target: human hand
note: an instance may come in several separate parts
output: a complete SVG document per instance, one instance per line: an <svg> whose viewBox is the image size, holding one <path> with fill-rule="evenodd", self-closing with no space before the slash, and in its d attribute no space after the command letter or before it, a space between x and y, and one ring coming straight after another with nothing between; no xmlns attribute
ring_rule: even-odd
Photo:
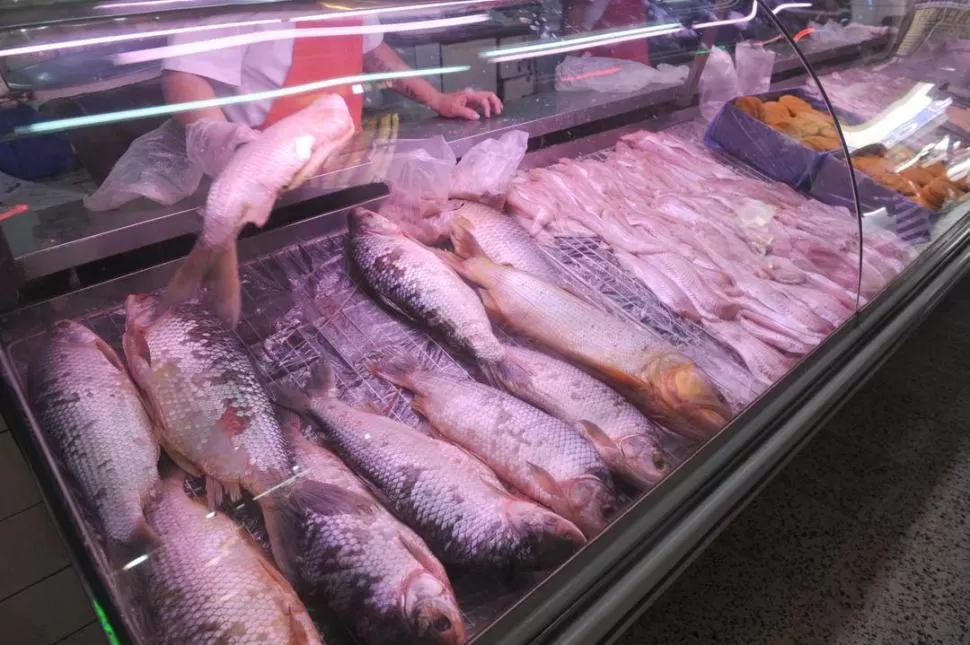
<svg viewBox="0 0 970 645"><path fill-rule="evenodd" d="M186 149L189 160L211 178L217 177L229 162L238 147L257 138L261 134L245 124L206 118L189 124L186 128Z"/></svg>
<svg viewBox="0 0 970 645"><path fill-rule="evenodd" d="M469 120L477 120L481 117L475 108L480 107L485 117L502 114L503 105L501 101L493 92L485 91L463 90L458 92L443 93L439 95L430 107L441 116L452 118L463 118Z"/></svg>

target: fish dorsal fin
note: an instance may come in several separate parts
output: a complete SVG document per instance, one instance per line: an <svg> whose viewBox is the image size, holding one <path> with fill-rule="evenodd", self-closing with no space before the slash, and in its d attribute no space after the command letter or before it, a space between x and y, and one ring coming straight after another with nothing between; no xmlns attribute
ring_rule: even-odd
<svg viewBox="0 0 970 645"><path fill-rule="evenodd" d="M309 510L315 514L324 516L372 514L377 510L374 500L358 493L332 484L304 479L298 486L296 490L298 505Z"/></svg>
<svg viewBox="0 0 970 645"><path fill-rule="evenodd" d="M420 563L422 567L444 582L448 581L447 574L442 564L432 555L423 541L415 534L406 529L398 530L398 538L403 547Z"/></svg>
<svg viewBox="0 0 970 645"><path fill-rule="evenodd" d="M565 499L565 494L558 482L546 470L532 462L527 462L528 467L540 488L553 498L560 499Z"/></svg>
<svg viewBox="0 0 970 645"><path fill-rule="evenodd" d="M94 343L94 347L105 357L108 362L121 372L127 372L125 365L112 347L101 338L97 338Z"/></svg>
<svg viewBox="0 0 970 645"><path fill-rule="evenodd" d="M357 477L366 490L383 506L388 509L393 509L394 505L384 492L384 491L377 486L367 478L362 476Z"/></svg>
<svg viewBox="0 0 970 645"><path fill-rule="evenodd" d="M597 451L602 453L607 451L614 452L618 452L619 448L613 440L596 424L587 420L580 420L577 424L581 430L591 441L597 449Z"/></svg>
<svg viewBox="0 0 970 645"><path fill-rule="evenodd" d="M400 306L382 294L376 292L377 299L388 308L400 315L408 320L415 321L416 317L406 311Z"/></svg>

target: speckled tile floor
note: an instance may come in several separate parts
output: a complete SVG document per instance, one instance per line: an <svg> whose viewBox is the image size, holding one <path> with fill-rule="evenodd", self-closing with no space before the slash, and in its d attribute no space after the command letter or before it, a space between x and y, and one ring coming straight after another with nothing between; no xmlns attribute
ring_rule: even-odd
<svg viewBox="0 0 970 645"><path fill-rule="evenodd" d="M689 645L715 643L789 645L959 645L970 643L970 395L970 325L970 282L966 280L776 480L737 519L620 641L621 645ZM104 645L104 640L26 466L0 419L0 610L0 642L4 645Z"/></svg>
<svg viewBox="0 0 970 645"><path fill-rule="evenodd" d="M789 645L961 645L970 643L970 282L964 280L897 353L683 575L618 642L622 645L687 645L715 643Z"/></svg>

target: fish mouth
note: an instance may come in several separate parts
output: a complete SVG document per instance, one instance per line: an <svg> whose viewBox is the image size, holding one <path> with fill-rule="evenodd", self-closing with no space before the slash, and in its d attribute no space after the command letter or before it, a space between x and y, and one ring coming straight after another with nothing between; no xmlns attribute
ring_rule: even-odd
<svg viewBox="0 0 970 645"><path fill-rule="evenodd" d="M651 380L656 389L653 394L663 416L672 429L695 440L707 439L725 426L731 417L730 407L724 397L697 366L690 362L682 361L660 367Z"/></svg>
<svg viewBox="0 0 970 645"><path fill-rule="evenodd" d="M460 645L466 642L464 625L455 600L448 586L426 570L418 570L409 575L405 582L403 609L411 629L421 642L436 645Z"/></svg>
<svg viewBox="0 0 970 645"><path fill-rule="evenodd" d="M639 484L646 486L652 486L665 478L673 469L673 460L661 446L652 437L644 435L633 435L619 440L619 449L627 468L627 474Z"/></svg>
<svg viewBox="0 0 970 645"><path fill-rule="evenodd" d="M507 504L506 513L511 525L526 542L531 544L534 552L534 564L537 569L549 569L560 565L587 542L583 533L575 524L559 515L530 502L515 499Z"/></svg>
<svg viewBox="0 0 970 645"><path fill-rule="evenodd" d="M396 234L401 231L396 224L386 217L378 213L362 207L359 207L352 210L348 217L348 229L352 235L375 234Z"/></svg>

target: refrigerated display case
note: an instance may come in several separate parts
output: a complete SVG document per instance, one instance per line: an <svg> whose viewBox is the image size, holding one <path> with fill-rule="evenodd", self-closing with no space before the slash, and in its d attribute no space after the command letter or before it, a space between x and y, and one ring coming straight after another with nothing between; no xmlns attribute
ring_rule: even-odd
<svg viewBox="0 0 970 645"><path fill-rule="evenodd" d="M267 617L255 611L224 624L171 609L183 595L203 610L243 593L281 602L283 627L304 637L303 606L330 642L594 643L612 641L670 583L889 355L966 270L970 251L966 3L592 2L447 1L438 3L145 2L70 2L0 10L0 221L5 282L0 287L4 414L29 460L107 631L122 642L195 642L207 628L240 643ZM401 570L364 565L329 589L300 570L315 555L282 540L268 496L297 494L298 476L265 485L219 471L208 458L226 434L238 449L251 412L220 392L236 375L181 375L178 359L161 368L169 351L146 332L181 310L208 322L195 333L226 343L258 404L293 401L329 363L335 398L362 413L389 417L413 431L403 494L378 475L392 465L385 452L363 457L322 412L309 413L299 432L332 449L362 479L328 481L358 505L330 507L320 527L369 507L399 532L416 562L450 580L460 614L427 623L406 591L386 616L366 600L342 605L334 588L363 587ZM286 103L283 126L305 112L286 101L335 92L360 110L353 136L301 183L284 190L301 166L289 170L266 225L246 228L239 242L242 314L234 326L201 309L170 309L142 329L135 294L167 291L206 220L226 214L222 204L275 176L275 165L310 158L318 136L290 126L291 148L267 148L271 116ZM50 352L55 322L79 322L103 340L89 342L144 408L143 421L164 446L159 470L169 479L177 464L192 474L179 492L205 520L174 525L199 532L188 541L163 520L174 489L156 489L138 504L152 531L129 540L108 528L118 509L102 502L117 475L118 444L139 450L133 429L71 417L55 429L51 411L100 396L92 364ZM540 554L484 563L475 548L456 559L410 495L422 473L450 466L416 460L421 443L467 460L456 475L554 518L563 535L585 534L585 545L548 562L550 523L524 547ZM179 558L197 561L196 569L259 565L261 582L177 579ZM570 450L586 451L596 494L569 496L573 481L548 472ZM198 423L217 435L179 447L174 409L214 401ZM443 379L413 398L414 381L375 374L394 357L415 362ZM307 44L331 49L312 77L294 72ZM199 388L174 404L155 388L160 378ZM296 418L280 407L262 419L280 437ZM370 264L363 243L381 236L393 251ZM566 441L540 459L539 428ZM234 125L212 125L229 147L196 136L224 116ZM439 483L422 493L447 517ZM267 156L253 167L230 161L255 150ZM455 420L441 411L470 396ZM414 283L403 280L415 266L431 271ZM220 500L219 483L245 491ZM279 439L288 467L295 446ZM444 297L444 308L412 301ZM81 381L51 394L64 377Z"/></svg>

